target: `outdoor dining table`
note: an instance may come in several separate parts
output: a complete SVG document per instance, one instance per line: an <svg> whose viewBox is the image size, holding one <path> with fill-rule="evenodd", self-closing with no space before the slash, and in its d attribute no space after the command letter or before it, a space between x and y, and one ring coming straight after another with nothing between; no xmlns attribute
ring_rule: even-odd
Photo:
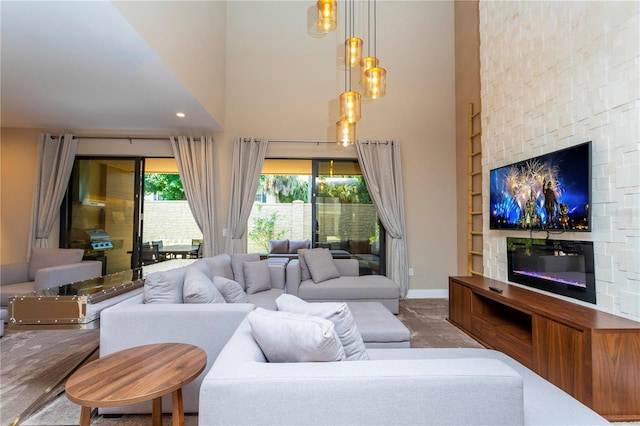
<svg viewBox="0 0 640 426"><path fill-rule="evenodd" d="M169 259L178 257L185 258L190 255L197 255L199 245L184 244L182 245L169 245L159 248L159 253Z"/></svg>

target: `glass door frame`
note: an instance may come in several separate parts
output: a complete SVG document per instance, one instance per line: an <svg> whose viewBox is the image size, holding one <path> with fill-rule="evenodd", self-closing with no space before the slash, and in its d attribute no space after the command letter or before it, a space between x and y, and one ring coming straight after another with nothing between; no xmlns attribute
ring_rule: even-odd
<svg viewBox="0 0 640 426"><path fill-rule="evenodd" d="M133 213L131 265L132 269L140 266L144 209L143 187L144 157L101 156L85 155L75 156L74 164L76 160L93 160L134 161L134 177L133 200L134 204ZM70 177L60 210L59 237L59 247L66 248L70 247L69 234L72 224L72 209L73 201L71 191L74 180L73 173Z"/></svg>

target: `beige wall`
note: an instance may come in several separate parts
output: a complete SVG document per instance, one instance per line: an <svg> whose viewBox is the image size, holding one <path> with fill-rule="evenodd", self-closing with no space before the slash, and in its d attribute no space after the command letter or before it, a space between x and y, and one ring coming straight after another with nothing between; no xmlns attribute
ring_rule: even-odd
<svg viewBox="0 0 640 426"><path fill-rule="evenodd" d="M39 129L12 129L2 128L0 134L0 264L22 263L26 260L29 246L30 222L37 162ZM53 229L57 236L59 229Z"/></svg>
<svg viewBox="0 0 640 426"><path fill-rule="evenodd" d="M358 139L400 140L401 144L409 262L416 274L410 278L410 296L446 295L447 277L456 273L456 176L454 34L454 2L378 2L378 55L388 72L387 96L373 103L363 105L363 118L358 124ZM258 136L273 139L324 141L335 138L336 100L343 87L343 72L337 69L337 50L343 34L334 33L322 38L311 37L307 32L307 13L313 2L238 2L226 3L226 44L224 98L224 133L214 134L216 163L216 194L218 250L224 247L221 229L227 224L233 136ZM269 145L268 157L356 157L354 148L338 149L334 144L296 143L273 143ZM127 155L143 142L129 145L115 141L100 144L94 140L91 153L114 153L127 149ZM142 32L149 43L171 67L182 55L156 46L156 39L147 32L148 26ZM166 143L159 142L158 148L141 150L150 156L166 151ZM14 202L16 198L5 195L3 190L2 202ZM153 14L146 18L163 20L167 16ZM180 21L161 28L180 28ZM189 78L182 75L176 71L186 85Z"/></svg>
<svg viewBox="0 0 640 426"><path fill-rule="evenodd" d="M362 120L357 123L359 139L395 139L401 142L409 263L416 273L410 280L410 290L446 289L448 276L456 273L455 170L455 122L453 2L378 2L378 55L388 72L387 96L362 107ZM258 136L279 139L327 140L334 137L337 116L335 100L343 88L343 75L336 67L336 50L344 35L338 31L321 39L307 36L306 21L301 18L313 4L308 2L280 2L275 9L272 2L232 2L227 5L227 27L235 30L227 33L227 101L224 146L219 146L220 158L230 158L233 135ZM336 153L356 158L355 149L340 150L333 145L299 144L276 144L269 148L268 155L331 157ZM221 179L230 176L230 164L221 164ZM223 202L218 216L226 218L228 206ZM228 190L229 183L221 183L223 192ZM220 200L229 199L225 192ZM295 58L293 65L288 58Z"/></svg>
<svg viewBox="0 0 640 426"><path fill-rule="evenodd" d="M176 75L222 128L224 124L225 114L224 104L225 82L225 59L226 1L113 1L114 5L155 51L158 55Z"/></svg>

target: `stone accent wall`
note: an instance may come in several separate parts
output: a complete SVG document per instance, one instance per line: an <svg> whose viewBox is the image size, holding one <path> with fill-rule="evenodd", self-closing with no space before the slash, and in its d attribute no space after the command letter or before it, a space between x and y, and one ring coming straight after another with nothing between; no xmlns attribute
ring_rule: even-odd
<svg viewBox="0 0 640 426"><path fill-rule="evenodd" d="M563 2L543 1L497 2L480 0L481 79L483 150L484 212L489 204L489 169L592 140L592 232L551 235L556 239L594 241L596 269L597 308L636 320L640 319L640 40L640 3L632 1ZM506 236L524 234L488 230L489 220L484 220L484 267L486 276L507 282Z"/></svg>

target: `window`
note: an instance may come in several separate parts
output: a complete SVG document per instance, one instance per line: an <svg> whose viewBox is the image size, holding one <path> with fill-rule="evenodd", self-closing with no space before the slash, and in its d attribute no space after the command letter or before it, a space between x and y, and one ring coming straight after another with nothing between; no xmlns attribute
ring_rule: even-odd
<svg viewBox="0 0 640 426"><path fill-rule="evenodd" d="M281 160L267 159L264 164L253 208L248 221L248 252L269 253L269 240L289 240L309 239L314 247L329 248L335 258L356 258L359 262L361 275L384 273L380 268L381 240L380 224L357 160Z"/></svg>

